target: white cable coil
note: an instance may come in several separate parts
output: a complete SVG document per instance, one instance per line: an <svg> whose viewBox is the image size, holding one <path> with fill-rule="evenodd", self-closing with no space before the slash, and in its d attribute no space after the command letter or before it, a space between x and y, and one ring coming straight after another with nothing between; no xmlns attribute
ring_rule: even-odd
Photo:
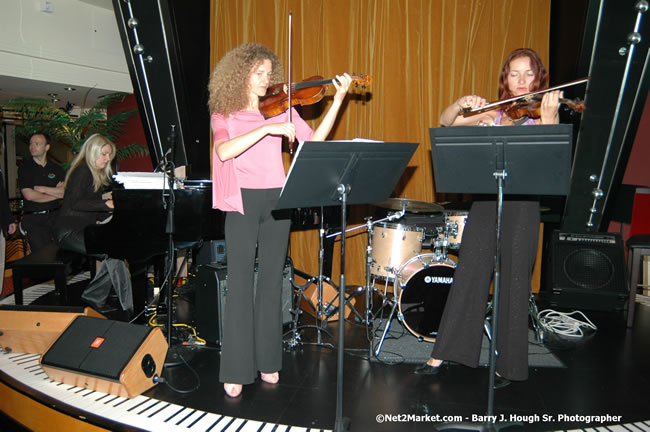
<svg viewBox="0 0 650 432"><path fill-rule="evenodd" d="M546 309L538 312L538 318L541 326L546 330L562 336L578 338L584 336L583 329L588 329L597 330L596 325L591 322L581 311L575 311L568 313L560 312L550 309ZM578 315L585 320L574 318L573 315Z"/></svg>

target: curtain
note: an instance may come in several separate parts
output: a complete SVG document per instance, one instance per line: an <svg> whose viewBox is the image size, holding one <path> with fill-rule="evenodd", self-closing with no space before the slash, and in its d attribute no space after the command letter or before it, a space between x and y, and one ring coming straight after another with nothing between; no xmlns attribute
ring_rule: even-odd
<svg viewBox="0 0 650 432"><path fill-rule="evenodd" d="M211 66L215 65L224 53L241 43L254 41L264 44L277 53L284 65L286 77L288 45L288 13L292 12L292 82L316 75L331 78L344 72L370 75L373 83L366 89L352 89L329 139L369 138L375 140L418 143L418 149L395 188L394 196L430 202L446 198L435 192L428 128L438 126L441 112L461 96L469 94L480 95L491 101L498 97L498 74L508 53L519 46L535 49L548 67L550 0L211 0ZM302 230L291 233L291 255L297 267L311 274L318 274L318 230ZM346 280L348 284L364 284L366 234L354 236L346 246ZM320 103L302 109L303 116L314 128L331 103L334 87L328 85L328 93ZM364 216L372 216L371 206L350 208L351 223L362 222ZM285 154L287 165L291 156ZM335 274L338 266L335 258Z"/></svg>

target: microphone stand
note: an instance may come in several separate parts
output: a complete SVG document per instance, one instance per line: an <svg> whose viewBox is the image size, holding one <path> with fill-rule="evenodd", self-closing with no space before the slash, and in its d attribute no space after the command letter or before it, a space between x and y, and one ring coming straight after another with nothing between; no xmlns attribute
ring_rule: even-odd
<svg viewBox="0 0 650 432"><path fill-rule="evenodd" d="M162 162L163 166L163 172L167 179L167 183L169 190L166 195L163 188L163 205L167 212L167 216L165 232L168 236L168 245L166 270L167 306L167 335L168 351L164 366L169 367L179 365L185 361L180 355L175 347L172 347L172 339L171 335L173 330L172 318L173 314L173 289L174 281L172 275L174 274L175 250L174 234L175 230L174 218L175 202L174 187L176 180L173 159L175 152L176 133L175 127L172 123L169 138L170 148L165 154Z"/></svg>

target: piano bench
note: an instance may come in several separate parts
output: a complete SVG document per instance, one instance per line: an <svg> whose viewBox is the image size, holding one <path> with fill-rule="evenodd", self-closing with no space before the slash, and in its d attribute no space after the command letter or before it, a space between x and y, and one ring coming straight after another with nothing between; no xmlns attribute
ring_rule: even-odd
<svg viewBox="0 0 650 432"><path fill-rule="evenodd" d="M40 249L20 259L6 263L6 269L12 269L13 275L15 305L23 305L23 288L22 283L24 277L35 278L54 278L56 295L61 298L63 305L67 305L67 297L66 288L67 282L66 278L72 273L81 269L85 259L84 255L64 250L60 250L53 242L47 246Z"/></svg>

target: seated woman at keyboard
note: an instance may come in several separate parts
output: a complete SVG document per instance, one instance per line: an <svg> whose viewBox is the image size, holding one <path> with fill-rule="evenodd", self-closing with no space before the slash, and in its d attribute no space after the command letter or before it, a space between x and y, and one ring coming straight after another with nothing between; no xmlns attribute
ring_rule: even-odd
<svg viewBox="0 0 650 432"><path fill-rule="evenodd" d="M109 194L103 195L103 190L110 182L112 172L111 163L116 151L115 145L105 137L99 134L94 134L87 139L72 164L66 176L64 201L55 227L55 239L59 248L86 255L84 232L85 227L102 221L109 217L114 206ZM117 293L121 307L130 316L133 311L133 302L130 275L124 261L103 256L95 258L103 260L96 275L82 294L82 301L100 312L107 312L111 309L106 304L112 286Z"/></svg>

